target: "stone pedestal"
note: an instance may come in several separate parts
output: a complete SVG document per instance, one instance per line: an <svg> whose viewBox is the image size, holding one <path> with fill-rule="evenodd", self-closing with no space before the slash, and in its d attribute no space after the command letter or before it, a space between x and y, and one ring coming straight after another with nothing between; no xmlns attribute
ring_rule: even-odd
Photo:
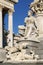
<svg viewBox="0 0 43 65"><path fill-rule="evenodd" d="M39 34L43 34L43 13L41 14L42 13L38 14L37 13L36 18L37 25L39 32Z"/></svg>

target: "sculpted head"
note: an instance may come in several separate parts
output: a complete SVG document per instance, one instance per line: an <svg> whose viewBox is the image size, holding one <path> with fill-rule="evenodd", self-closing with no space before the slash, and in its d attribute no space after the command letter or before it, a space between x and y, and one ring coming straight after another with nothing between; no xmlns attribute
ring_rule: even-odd
<svg viewBox="0 0 43 65"><path fill-rule="evenodd" d="M29 19L29 23L35 24L33 23L35 22L34 19L30 18L32 19Z"/></svg>

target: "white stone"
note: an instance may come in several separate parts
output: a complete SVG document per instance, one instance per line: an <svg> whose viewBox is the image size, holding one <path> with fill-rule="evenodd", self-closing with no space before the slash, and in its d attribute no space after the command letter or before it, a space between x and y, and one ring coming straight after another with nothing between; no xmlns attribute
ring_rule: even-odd
<svg viewBox="0 0 43 65"><path fill-rule="evenodd" d="M9 53L14 53L18 51L18 49L14 47L13 47L9 49Z"/></svg>
<svg viewBox="0 0 43 65"><path fill-rule="evenodd" d="M2 6L12 10L13 12L14 10L14 4L13 4L10 2L8 2L4 0L0 0L0 5L2 5Z"/></svg>
<svg viewBox="0 0 43 65"><path fill-rule="evenodd" d="M43 34L43 14L39 14L37 15L36 16L36 21L39 32L39 34Z"/></svg>
<svg viewBox="0 0 43 65"><path fill-rule="evenodd" d="M10 0L17 3L19 1L17 0Z"/></svg>
<svg viewBox="0 0 43 65"><path fill-rule="evenodd" d="M9 33L8 37L9 41L8 46L13 47L13 12L9 10L8 15L8 27Z"/></svg>
<svg viewBox="0 0 43 65"><path fill-rule="evenodd" d="M3 24L2 17L2 6L0 6L0 48L3 48L3 30L2 32L3 28L3 26L2 22Z"/></svg>
<svg viewBox="0 0 43 65"><path fill-rule="evenodd" d="M10 47L8 45L7 47L6 45L5 50L9 51Z"/></svg>
<svg viewBox="0 0 43 65"><path fill-rule="evenodd" d="M11 29L9 30L12 30L12 13L14 10L14 4L18 2L18 0L12 0L15 2L13 3L10 1L4 0L0 0L0 22L1 20L0 24L1 25L0 28L0 48L3 48L3 20L2 20L4 17L2 19L2 15L3 11L1 11L5 8L6 8L12 12L11 13L10 11L8 18L9 16L9 22L10 20L9 26L9 28L11 23ZM10 45L12 48L13 44L13 32L11 31L9 32L12 33L8 36L10 37L11 34L11 41L12 44Z"/></svg>
<svg viewBox="0 0 43 65"><path fill-rule="evenodd" d="M21 29L25 29L25 26L23 25L19 25L18 28Z"/></svg>
<svg viewBox="0 0 43 65"><path fill-rule="evenodd" d="M33 37L37 36L38 32L36 28L35 18L32 16L31 15L28 19L28 17L25 19L26 23L27 26L25 27L27 27L25 31L25 38L28 38L33 36ZM36 33L37 33L37 34L36 35Z"/></svg>

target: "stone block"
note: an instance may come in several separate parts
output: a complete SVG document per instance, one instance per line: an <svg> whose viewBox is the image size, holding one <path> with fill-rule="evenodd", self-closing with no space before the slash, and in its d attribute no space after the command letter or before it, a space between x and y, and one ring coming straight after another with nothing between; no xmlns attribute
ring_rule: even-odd
<svg viewBox="0 0 43 65"><path fill-rule="evenodd" d="M4 49L0 49L0 62L3 62L6 58L6 51Z"/></svg>

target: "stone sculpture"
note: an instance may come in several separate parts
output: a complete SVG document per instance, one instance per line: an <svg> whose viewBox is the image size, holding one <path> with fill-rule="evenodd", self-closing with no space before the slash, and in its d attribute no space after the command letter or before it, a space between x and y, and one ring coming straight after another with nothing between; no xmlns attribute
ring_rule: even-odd
<svg viewBox="0 0 43 65"><path fill-rule="evenodd" d="M33 36L34 39L38 34L37 27L35 23L35 19L32 15L30 11L29 14L28 12L29 17L26 17L25 19L26 25L27 23L26 29L27 30L25 30L27 34L26 37L27 38L29 38Z"/></svg>
<svg viewBox="0 0 43 65"><path fill-rule="evenodd" d="M11 62L11 61L25 61L25 60L28 60L29 61L29 60L39 60L40 56L35 52L38 47L37 46L38 43L40 43L40 40L38 38L39 37L39 30L37 26L36 19L35 16L33 15L34 13L36 14L40 12L38 10L40 9L36 6L39 1L39 0L36 1L36 0L34 0L34 2L31 5L30 7L31 7L31 10L30 11L28 11L28 17L25 18L25 22L24 23L25 23L25 25L21 25L17 27L19 28L19 31L18 32L20 33L17 35L14 36L14 40L15 42L14 42L14 46L13 47L11 47L10 46L8 47L8 46L5 47L5 50L6 50L6 58L7 58L7 62ZM26 53L28 49L28 53ZM36 49L34 50L34 48ZM34 44L34 43L36 43ZM36 7L36 8L35 7ZM29 54L28 54L29 53Z"/></svg>
<svg viewBox="0 0 43 65"><path fill-rule="evenodd" d="M4 49L5 51L3 51L3 53L0 51L0 57L2 59L2 62L6 63L5 62L13 62L16 61L16 62L18 61L18 62L29 61L33 60L36 61L36 62L43 59L43 0L34 0L34 2L31 3L30 7L31 9L28 11L28 16L26 17L24 22L25 25L20 25L18 26L19 29L18 30L19 33L16 35L15 33L12 39L12 35L13 33L11 31L12 31L12 28L9 27L10 32L9 32L8 36L7 36L8 38L7 38L7 44L8 44L8 46L5 46L5 48ZM13 10L9 11L10 13L9 13L9 24L10 24L10 22L12 23L12 20L10 21L10 14L12 14L12 12L11 12ZM0 17L1 17L2 14L2 12L0 11L0 14L1 14ZM4 62L3 58L6 58ZM1 56L1 54L4 55L4 57L3 56ZM10 33L11 37L9 36ZM11 42L11 45L9 44ZM2 29L0 29L2 31ZM1 39L3 38L1 37ZM4 52L6 53L4 54ZM1 34L2 35L2 33ZM9 40L9 39L11 39ZM2 47L2 46L0 45ZM16 0L15 0L16 1ZM12 9L12 8L11 9ZM1 10L1 9L0 9ZM12 16L11 17L12 17ZM1 23L0 23L1 24ZM12 41L12 42L11 41ZM2 42L1 42L2 43ZM13 43L12 43L13 42Z"/></svg>

